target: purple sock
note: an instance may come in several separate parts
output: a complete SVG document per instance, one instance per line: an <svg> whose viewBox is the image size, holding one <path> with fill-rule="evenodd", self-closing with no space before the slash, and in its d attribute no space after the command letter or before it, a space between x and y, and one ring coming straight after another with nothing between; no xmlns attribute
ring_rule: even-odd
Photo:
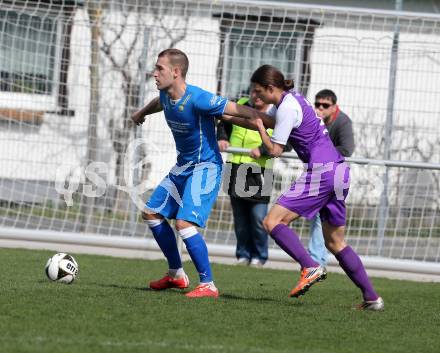
<svg viewBox="0 0 440 353"><path fill-rule="evenodd" d="M300 264L302 268L316 267L320 265L314 261L304 247L296 233L287 226L283 224L279 224L274 227L270 233L271 236L279 247L283 250Z"/></svg>
<svg viewBox="0 0 440 353"><path fill-rule="evenodd" d="M375 291L369 279L361 260L354 250L350 246L346 246L345 248L335 255L335 256L339 263L342 268L355 285L361 289L363 296L364 300L369 301L375 300L379 297Z"/></svg>

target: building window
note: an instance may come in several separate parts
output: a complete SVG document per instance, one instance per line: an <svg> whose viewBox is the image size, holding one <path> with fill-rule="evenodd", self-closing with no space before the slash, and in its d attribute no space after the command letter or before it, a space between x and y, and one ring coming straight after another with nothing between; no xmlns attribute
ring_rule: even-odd
<svg viewBox="0 0 440 353"><path fill-rule="evenodd" d="M234 100L247 93L249 86L249 81L253 71L263 64L270 64L281 70L287 79L294 79L295 89L306 95L310 79L310 67L308 60L313 39L314 31L318 23L310 20L306 21L267 16L241 15L223 13L214 15L215 18L220 18L221 41L220 55L218 67L218 93Z"/></svg>
<svg viewBox="0 0 440 353"><path fill-rule="evenodd" d="M51 95L54 91L54 82L57 39L57 23L53 18L47 17L41 17L24 13L0 10L0 75L1 79L0 87L0 91L5 92L25 93L32 94Z"/></svg>
<svg viewBox="0 0 440 353"><path fill-rule="evenodd" d="M293 78L294 70L295 47L296 43L288 38L279 38L275 39L269 38L265 38L264 34L254 35L239 35L231 32L226 38L225 75L224 86L222 90L224 95L230 98L238 97L248 90L250 77L255 69L264 64L270 64L278 68L288 77Z"/></svg>
<svg viewBox="0 0 440 353"><path fill-rule="evenodd" d="M41 2L36 2L34 7L30 1L25 7L12 5L9 9L5 7L0 10L0 109L2 113L0 119L22 115L16 113L25 112L29 113L36 112L40 113L49 112L73 117L74 111L69 109L68 98L69 97L67 84L70 59L70 42L73 23L73 17L76 8L72 6L59 7L51 10L41 5Z"/></svg>

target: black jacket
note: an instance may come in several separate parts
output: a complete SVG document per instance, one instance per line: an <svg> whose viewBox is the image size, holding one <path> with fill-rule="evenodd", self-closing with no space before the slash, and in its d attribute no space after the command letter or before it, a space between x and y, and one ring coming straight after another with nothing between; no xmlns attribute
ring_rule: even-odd
<svg viewBox="0 0 440 353"><path fill-rule="evenodd" d="M326 125L331 140L338 151L345 157L350 157L353 153L355 148L353 128L351 119L347 115L341 111L339 111L337 116L330 124Z"/></svg>

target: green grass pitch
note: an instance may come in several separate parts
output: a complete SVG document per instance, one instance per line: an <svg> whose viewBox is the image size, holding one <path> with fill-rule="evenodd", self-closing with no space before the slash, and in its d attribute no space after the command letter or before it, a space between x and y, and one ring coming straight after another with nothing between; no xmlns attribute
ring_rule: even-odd
<svg viewBox="0 0 440 353"><path fill-rule="evenodd" d="M166 261L149 261L73 254L79 263L80 271L79 278L71 285L50 282L45 276L44 265L53 252L10 249L0 249L0 353L26 352L83 353L104 352L170 352L208 353L215 352L246 353L299 352L334 353L440 352L440 284L390 280L374 278L373 283L385 300L386 309L383 313L355 311L352 307L360 301L360 291L344 276L331 273L325 281L316 285L301 299L288 299L288 294L300 274L296 272L266 269L257 269L223 265L212 265L220 296L217 300L211 298L195 299L186 298L181 291L174 290L155 292L147 289L147 281L161 277L166 269ZM191 288L197 283L192 264L186 262L185 267L192 281Z"/></svg>

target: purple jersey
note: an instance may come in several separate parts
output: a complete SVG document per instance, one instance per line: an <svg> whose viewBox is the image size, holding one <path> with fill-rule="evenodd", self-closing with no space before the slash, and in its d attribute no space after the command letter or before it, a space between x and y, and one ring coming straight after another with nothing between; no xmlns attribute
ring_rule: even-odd
<svg viewBox="0 0 440 353"><path fill-rule="evenodd" d="M292 130L289 136L289 141L298 156L304 163L308 163L310 167L315 163L342 162L344 159L334 146L328 135L328 131L317 116L311 104L307 101L305 97L298 93L293 91L283 92L281 100L278 107L282 104L286 97L290 94L299 104L302 111L302 120L300 125Z"/></svg>
<svg viewBox="0 0 440 353"><path fill-rule="evenodd" d="M301 160L309 167L277 201L277 204L311 220L319 211L322 220L334 226L341 226L345 224L345 199L348 193L349 183L349 167L344 163L344 158L337 150L328 136L328 132L317 116L311 104L301 95L293 91L284 93L277 107L276 115L280 133L278 133L276 124L273 135L280 141L289 141ZM287 130L287 125L292 127ZM288 130L290 133L287 137Z"/></svg>

